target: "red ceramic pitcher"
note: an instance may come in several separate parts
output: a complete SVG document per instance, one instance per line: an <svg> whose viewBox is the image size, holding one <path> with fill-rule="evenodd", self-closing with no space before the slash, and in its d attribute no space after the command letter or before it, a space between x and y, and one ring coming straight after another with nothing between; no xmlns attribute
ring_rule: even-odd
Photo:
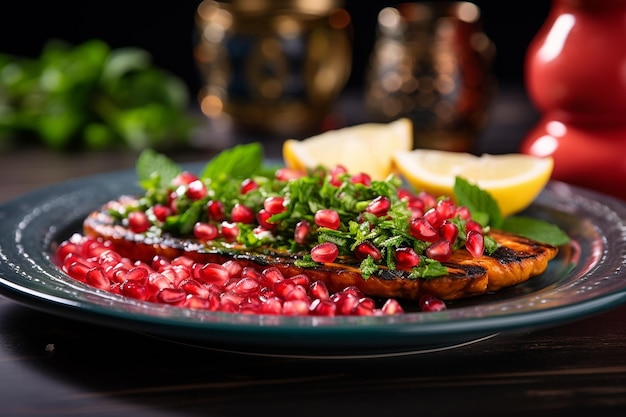
<svg viewBox="0 0 626 417"><path fill-rule="evenodd" d="M626 200L626 0L553 0L550 14L527 51L525 72L528 95L543 115L540 121L529 133L521 145L520 152L540 156L553 156L555 163L553 178L597 190Z"/></svg>

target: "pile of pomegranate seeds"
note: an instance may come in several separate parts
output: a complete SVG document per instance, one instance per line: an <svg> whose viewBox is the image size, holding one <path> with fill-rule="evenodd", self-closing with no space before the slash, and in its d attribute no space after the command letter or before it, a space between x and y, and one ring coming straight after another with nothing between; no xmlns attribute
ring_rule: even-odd
<svg viewBox="0 0 626 417"><path fill-rule="evenodd" d="M197 219L192 231L193 237L205 242L245 240L241 235L252 232L255 240L265 238L270 246L275 239L281 243L289 239L308 250L313 261L322 263L334 262L344 248L337 247L333 240L348 241L355 239L355 235L344 235L337 239L324 239L324 243L314 245L319 233L329 235L328 231L345 232L350 229L348 215L361 224L368 217L373 229L379 221L400 216L407 222L410 238L394 250L393 257L386 256L386 249L369 241L354 246L352 255L361 260L372 259L375 263L410 270L419 266L421 255L440 262L446 262L456 248L464 247L474 257L482 256L485 248L482 226L473 220L467 207L457 205L448 197L437 198L425 192L414 193L404 188L384 187L390 195L378 195L370 177L366 174L349 175L345 167L338 165L327 173L317 172L321 177L315 192L320 192L326 179L336 190L336 195L331 198L327 195L317 195L311 191L305 196L286 195L289 189L285 181L302 179L306 181L306 172L276 170L273 186L262 190L261 185L252 178L246 178L237 185L235 195L230 195L222 202L214 191L209 192L205 183L194 174L184 171L176 176L166 191L168 201L155 204L144 211L122 208L122 212L127 213L127 227L136 234L144 233L153 226L159 228L170 215L180 215L188 204L203 203L195 215ZM363 199L368 204L359 210L343 206L340 197L352 193L351 200ZM283 220L284 224L271 222L272 216L287 212L296 205L295 215L308 217ZM411 238L428 244L420 255L414 252ZM378 228L371 236L387 233L389 238L402 234L403 230L394 233ZM392 209L396 201L405 202L408 213ZM291 201L295 198L313 199L316 204L307 204ZM370 189L350 187L346 184L359 184ZM319 207L329 203L335 197L332 207ZM307 213L308 207L316 207L315 211ZM393 259L394 265L388 265L388 259Z"/></svg>
<svg viewBox="0 0 626 417"><path fill-rule="evenodd" d="M155 257L150 265L124 257L112 249L111 245L107 242L76 234L59 244L56 254L61 269L71 277L94 287L135 299L187 308L247 314L302 315L334 316L345 315L355 315L359 316L400 314L405 311L395 299L388 299L380 308L376 307L374 300L365 296L355 287L349 287L331 295L322 281L314 281L304 274L286 277L276 267L269 267L261 271L243 266L233 259L222 264L212 263L197 263L185 256L169 260L162 257ZM439 311L446 306L429 299L420 303L425 311Z"/></svg>

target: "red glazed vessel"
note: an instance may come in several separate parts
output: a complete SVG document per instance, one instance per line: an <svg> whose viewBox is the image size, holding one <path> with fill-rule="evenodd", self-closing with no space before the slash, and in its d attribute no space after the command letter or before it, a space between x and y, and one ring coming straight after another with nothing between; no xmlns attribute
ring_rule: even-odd
<svg viewBox="0 0 626 417"><path fill-rule="evenodd" d="M553 178L600 191L626 200L626 0L554 0L547 20L534 39L527 52L525 73L527 88L530 98L543 114L541 119L524 140L520 152L540 156L552 156L555 161Z"/></svg>

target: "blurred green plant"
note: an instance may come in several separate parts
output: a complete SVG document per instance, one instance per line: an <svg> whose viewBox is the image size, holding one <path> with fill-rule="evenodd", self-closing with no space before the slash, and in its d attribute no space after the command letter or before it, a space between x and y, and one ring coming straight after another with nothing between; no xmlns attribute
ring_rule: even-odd
<svg viewBox="0 0 626 417"><path fill-rule="evenodd" d="M191 133L201 120L189 112L189 95L186 85L176 76L156 67L147 51L134 47L113 49L101 40L91 40L74 47L58 40L51 40L44 47L39 57L34 59L0 54L0 149L14 147L26 141L40 141L46 146L59 150L79 149L98 150L124 147L138 150L146 148L169 149L188 145Z"/></svg>

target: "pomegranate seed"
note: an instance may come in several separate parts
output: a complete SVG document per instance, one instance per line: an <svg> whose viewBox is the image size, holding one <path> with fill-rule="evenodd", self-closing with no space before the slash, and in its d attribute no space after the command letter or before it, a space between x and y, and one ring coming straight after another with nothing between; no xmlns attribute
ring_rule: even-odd
<svg viewBox="0 0 626 417"><path fill-rule="evenodd" d="M59 262L63 263L64 259L70 254L74 254L78 253L80 249L80 245L69 241L62 241L59 245L56 251L56 257Z"/></svg>
<svg viewBox="0 0 626 417"><path fill-rule="evenodd" d="M303 274L298 274L293 276L286 279L287 280L297 285L300 285L304 287L308 287L310 284L310 279L307 275Z"/></svg>
<svg viewBox="0 0 626 417"><path fill-rule="evenodd" d="M177 285L183 280L193 276L193 272L191 268L184 265L172 265L171 268L175 275L174 282Z"/></svg>
<svg viewBox="0 0 626 417"><path fill-rule="evenodd" d="M424 209L427 210L436 206L436 198L432 195L423 191L418 193L417 197L424 202Z"/></svg>
<svg viewBox="0 0 626 417"><path fill-rule="evenodd" d="M290 289L291 290L286 293L283 300L287 301L300 300L307 301L309 300L306 288L300 285L295 285L292 287L286 287Z"/></svg>
<svg viewBox="0 0 626 417"><path fill-rule="evenodd" d="M151 224L147 216L144 212L137 211L133 211L128 214L128 225L131 230L135 233L144 233L150 228Z"/></svg>
<svg viewBox="0 0 626 417"><path fill-rule="evenodd" d="M340 165L338 165L331 169L329 173L330 177L330 184L338 187L343 183L342 176L346 174L347 174L347 170L344 166Z"/></svg>
<svg viewBox="0 0 626 417"><path fill-rule="evenodd" d="M175 272L172 268L173 267L168 267L168 268L162 271L161 273L168 281L172 286L176 285L177 277L176 273Z"/></svg>
<svg viewBox="0 0 626 417"><path fill-rule="evenodd" d="M256 280L260 282L262 278L261 273L254 268L252 267L243 267L243 268L240 275L243 279L243 277L248 277ZM238 275L230 275L235 277Z"/></svg>
<svg viewBox="0 0 626 417"><path fill-rule="evenodd" d="M349 294L354 296L358 298L359 299L363 297L364 295L360 289L358 287L354 286L348 286L343 289L340 293L343 294Z"/></svg>
<svg viewBox="0 0 626 417"><path fill-rule="evenodd" d="M76 261L72 261L67 268L67 272L70 277L82 282L86 282L86 276L88 272L93 266L86 265L80 262Z"/></svg>
<svg viewBox="0 0 626 417"><path fill-rule="evenodd" d="M316 299L311 302L309 307L309 311L314 315L323 316L335 316L337 308L335 304L328 299Z"/></svg>
<svg viewBox="0 0 626 417"><path fill-rule="evenodd" d="M342 315L350 315L354 314L354 312L359 302L359 297L353 294L349 293L342 292L340 293L336 293L331 299L335 303L337 307L337 311Z"/></svg>
<svg viewBox="0 0 626 417"><path fill-rule="evenodd" d="M105 290L109 290L111 285L110 281L108 279L105 275L101 268L96 267L89 269L86 274L85 279L86 283L100 289Z"/></svg>
<svg viewBox="0 0 626 417"><path fill-rule="evenodd" d="M83 253L85 257L90 258L99 257L101 254L110 250L103 242L97 241L93 241L89 240L84 242L83 249Z"/></svg>
<svg viewBox="0 0 626 417"><path fill-rule="evenodd" d="M370 310L372 310L375 308L375 304L374 300L368 297L363 297L359 299L359 305L360 305Z"/></svg>
<svg viewBox="0 0 626 417"><path fill-rule="evenodd" d="M198 281L192 278L188 278L183 280L179 283L177 287L183 290L186 294L190 294L204 299L208 299L210 291Z"/></svg>
<svg viewBox="0 0 626 417"><path fill-rule="evenodd" d="M469 233L469 231L475 231L482 234L483 228L479 223L473 220L469 220L466 222L465 229L466 227L466 232Z"/></svg>
<svg viewBox="0 0 626 417"><path fill-rule="evenodd" d="M116 264L122 261L123 258L118 253L114 251L109 249L100 253L98 257L101 264Z"/></svg>
<svg viewBox="0 0 626 417"><path fill-rule="evenodd" d="M273 315L281 314L283 310L283 302L280 298L276 297L268 297L261 306L258 313L265 314L275 314Z"/></svg>
<svg viewBox="0 0 626 417"><path fill-rule="evenodd" d="M115 282L121 283L125 280L125 276L128 271L128 269L123 262L119 262L119 263L105 270L105 274L110 281Z"/></svg>
<svg viewBox="0 0 626 417"><path fill-rule="evenodd" d="M164 205L160 204L158 204L153 207L153 212L158 221L163 222L165 222L168 216L172 215L172 210L168 207Z"/></svg>
<svg viewBox="0 0 626 417"><path fill-rule="evenodd" d="M219 298L220 298L220 305L222 310L233 312L239 310L239 305L245 300L244 296L228 291L221 294Z"/></svg>
<svg viewBox="0 0 626 417"><path fill-rule="evenodd" d="M439 234L441 238L447 240L451 243L454 244L459 234L459 230L457 226L453 223L446 219L443 224L439 228Z"/></svg>
<svg viewBox="0 0 626 417"><path fill-rule="evenodd" d="M436 242L439 238L439 234L437 230L429 221L424 218L418 218L416 219L412 219L410 223L410 234L415 238L422 241L429 242Z"/></svg>
<svg viewBox="0 0 626 417"><path fill-rule="evenodd" d="M236 223L225 222L221 222L221 233L224 239L228 241L236 240L239 234L239 229Z"/></svg>
<svg viewBox="0 0 626 417"><path fill-rule="evenodd" d="M391 206L391 203L388 197L384 196L379 196L370 202L366 208L365 211L369 213L373 214L378 217L380 217L387 214Z"/></svg>
<svg viewBox="0 0 626 417"><path fill-rule="evenodd" d="M337 164L330 170L329 174L332 175L340 175L347 174L348 172L347 168L343 165L339 164Z"/></svg>
<svg viewBox="0 0 626 417"><path fill-rule="evenodd" d="M398 188L397 193L397 195L400 200L409 201L417 200L417 198L414 193L409 190L405 188Z"/></svg>
<svg viewBox="0 0 626 417"><path fill-rule="evenodd" d="M243 300L239 307L239 312L243 314L256 314L258 313L263 302L258 296L251 296L244 300Z"/></svg>
<svg viewBox="0 0 626 417"><path fill-rule="evenodd" d="M156 272L149 274L148 280L148 284L158 289L167 288L171 285L169 281L163 274Z"/></svg>
<svg viewBox="0 0 626 417"><path fill-rule="evenodd" d="M334 262L339 254L338 247L333 243L329 242L325 242L312 248L310 253L312 258L315 262L326 263Z"/></svg>
<svg viewBox="0 0 626 417"><path fill-rule="evenodd" d="M482 256L484 249L484 237L481 233L474 230L470 230L467 234L465 245L466 248L474 258Z"/></svg>
<svg viewBox="0 0 626 417"><path fill-rule="evenodd" d="M381 309L383 313L384 314L389 315L400 314L404 312L404 310L398 301L394 299L388 299L383 305Z"/></svg>
<svg viewBox="0 0 626 417"><path fill-rule="evenodd" d="M361 173L353 175L350 178L350 182L354 184L361 184L366 186L370 186L371 184L371 178L368 174L364 173Z"/></svg>
<svg viewBox="0 0 626 417"><path fill-rule="evenodd" d="M180 306L187 308L201 310L199 309L207 310L211 308L211 303L208 299L204 299L200 297L193 295L189 295L183 302Z"/></svg>
<svg viewBox="0 0 626 417"><path fill-rule="evenodd" d="M221 303L220 302L220 293L218 292L210 292L208 299L209 304L208 309L211 311L218 311L220 307Z"/></svg>
<svg viewBox="0 0 626 417"><path fill-rule="evenodd" d="M178 213L178 206L177 204L178 194L176 191L172 191L168 196L168 206L172 212L173 213Z"/></svg>
<svg viewBox="0 0 626 417"><path fill-rule="evenodd" d="M340 225L340 218L338 214L335 210L329 209L321 209L316 212L314 216L314 220L317 225L321 227L325 227L333 230L337 230Z"/></svg>
<svg viewBox="0 0 626 417"><path fill-rule="evenodd" d="M225 268L226 268L230 276L237 276L242 273L243 267L240 262L239 262L235 260L228 260L221 265Z"/></svg>
<svg viewBox="0 0 626 417"><path fill-rule="evenodd" d="M309 311L309 302L304 300L297 299L293 300L288 300L283 303L282 313L286 315L306 315Z"/></svg>
<svg viewBox="0 0 626 417"><path fill-rule="evenodd" d="M295 288L297 284L291 281L284 280L276 282L273 288L275 294L283 299L286 299L289 293Z"/></svg>
<svg viewBox="0 0 626 417"><path fill-rule="evenodd" d="M287 208L285 205L285 198L281 196L272 196L265 199L263 204L265 210L271 214L276 214L284 212Z"/></svg>
<svg viewBox="0 0 626 417"><path fill-rule="evenodd" d="M258 184L253 180L249 178L247 178L241 183L240 188L240 193L243 195L247 194L247 193L256 189L258 189Z"/></svg>
<svg viewBox="0 0 626 417"><path fill-rule="evenodd" d="M183 171L175 177L172 183L174 186L187 185L194 181L198 180L198 177L194 174L190 172L186 171Z"/></svg>
<svg viewBox="0 0 626 417"><path fill-rule="evenodd" d="M156 300L159 302L169 304L176 304L183 303L187 297L187 293L183 289L173 288L165 288L158 291L156 295Z"/></svg>
<svg viewBox="0 0 626 417"><path fill-rule="evenodd" d="M152 260L151 265L152 269L156 271L161 271L165 268L170 265L170 262L165 258L159 255L155 255Z"/></svg>
<svg viewBox="0 0 626 417"><path fill-rule="evenodd" d="M150 272L148 270L142 267L134 267L127 271L124 278L127 280L131 280L140 282L146 284L149 273Z"/></svg>
<svg viewBox="0 0 626 417"><path fill-rule="evenodd" d="M200 268L197 272L196 278L202 282L209 283L213 283L219 285L223 285L230 279L230 275L228 269L221 265L216 263L207 263Z"/></svg>
<svg viewBox="0 0 626 417"><path fill-rule="evenodd" d="M410 269L418 265L420 260L419 256L412 248L408 247L399 247L394 252L394 257L396 261L397 268L402 269Z"/></svg>
<svg viewBox="0 0 626 417"><path fill-rule="evenodd" d="M426 205L424 201L419 198L415 196L412 196L412 197L408 199L408 206L409 208L419 210L423 212L426 208Z"/></svg>
<svg viewBox="0 0 626 417"><path fill-rule="evenodd" d="M294 231L294 239L297 244L302 245L306 244L308 236L311 226L309 222L304 219L296 224Z"/></svg>
<svg viewBox="0 0 626 417"><path fill-rule="evenodd" d="M66 255L63 260L63 266L66 270L70 265L70 264L74 262L78 262L84 265L89 266L94 266L92 262L83 256L79 253L75 252L71 252ZM81 247L81 251L82 253L82 249Z"/></svg>
<svg viewBox="0 0 626 417"><path fill-rule="evenodd" d="M423 295L419 301L420 309L425 312L433 312L446 310L446 304L441 300L431 295Z"/></svg>
<svg viewBox="0 0 626 417"><path fill-rule="evenodd" d="M196 264L196 263L192 257L185 255L181 255L171 260L171 265L180 265L185 267L190 271L193 269Z"/></svg>
<svg viewBox="0 0 626 417"><path fill-rule="evenodd" d="M193 233L196 238L204 241L208 241L216 239L219 235L219 230L217 226L211 223L197 222L194 226Z"/></svg>
<svg viewBox="0 0 626 417"><path fill-rule="evenodd" d="M471 219L471 213L468 207L464 206L458 206L456 210L455 216L456 216L463 220L467 220Z"/></svg>
<svg viewBox="0 0 626 417"><path fill-rule="evenodd" d="M449 219L455 216L456 212L456 206L453 201L448 198L437 201L435 209L440 219L444 220Z"/></svg>
<svg viewBox="0 0 626 417"><path fill-rule="evenodd" d="M369 305L369 303L362 303L359 301L355 307L352 314L360 316L366 316L373 315L374 313L374 308Z"/></svg>
<svg viewBox="0 0 626 417"><path fill-rule="evenodd" d="M422 218L424 214L423 210L418 208L416 208L409 206L409 209L411 213L411 219L413 219Z"/></svg>
<svg viewBox="0 0 626 417"><path fill-rule="evenodd" d="M238 203L234 205L234 206L231 212L231 219L233 222L237 222L241 223L248 224L252 223L255 219L255 215L253 211L248 207L242 204Z"/></svg>
<svg viewBox="0 0 626 417"><path fill-rule="evenodd" d="M424 214L423 218L429 222L432 226L436 228L440 227L445 219L440 216L438 211L434 208L429 208Z"/></svg>
<svg viewBox="0 0 626 417"><path fill-rule="evenodd" d="M266 210L264 209L260 209L256 216L257 221L261 227L265 229L270 230L274 229L276 227L276 223L273 223L269 222L269 218L273 216L274 215L270 213Z"/></svg>
<svg viewBox="0 0 626 417"><path fill-rule="evenodd" d="M256 292L259 290L260 286L259 282L249 277L245 277L237 281L232 287L231 291L236 294L243 295L248 295Z"/></svg>
<svg viewBox="0 0 626 417"><path fill-rule="evenodd" d="M275 178L280 181L287 181L300 178L306 175L306 172L291 169L287 168L279 168L275 173Z"/></svg>
<svg viewBox="0 0 626 417"><path fill-rule="evenodd" d="M375 245L368 241L365 241L356 246L354 250L354 254L357 259L363 260L370 256L373 260L378 261L382 258L381 252Z"/></svg>
<svg viewBox="0 0 626 417"><path fill-rule="evenodd" d="M210 220L218 221L219 222L225 220L225 216L224 207L223 203L221 201L213 200L209 200L207 203L207 213Z"/></svg>
<svg viewBox="0 0 626 417"><path fill-rule="evenodd" d="M200 179L192 181L193 182L189 183L188 188L186 194L192 201L196 201L204 198L207 194L207 190L205 185Z"/></svg>
<svg viewBox="0 0 626 417"><path fill-rule="evenodd" d="M313 298L321 300L326 300L330 299L330 295L326 285L323 281L315 280L309 287L309 293Z"/></svg>
<svg viewBox="0 0 626 417"><path fill-rule="evenodd" d="M426 249L425 254L430 258L440 262L444 262L448 260L452 253L452 246L450 242L443 239L433 243Z"/></svg>
<svg viewBox="0 0 626 417"><path fill-rule="evenodd" d="M261 272L259 280L261 284L267 287L275 287L276 283L280 282L284 280L284 276L282 272L276 267L268 267Z"/></svg>
<svg viewBox="0 0 626 417"><path fill-rule="evenodd" d="M120 293L125 296L136 299L141 300L147 300L147 292L146 285L139 281L131 280L127 280L122 282L120 286Z"/></svg>

